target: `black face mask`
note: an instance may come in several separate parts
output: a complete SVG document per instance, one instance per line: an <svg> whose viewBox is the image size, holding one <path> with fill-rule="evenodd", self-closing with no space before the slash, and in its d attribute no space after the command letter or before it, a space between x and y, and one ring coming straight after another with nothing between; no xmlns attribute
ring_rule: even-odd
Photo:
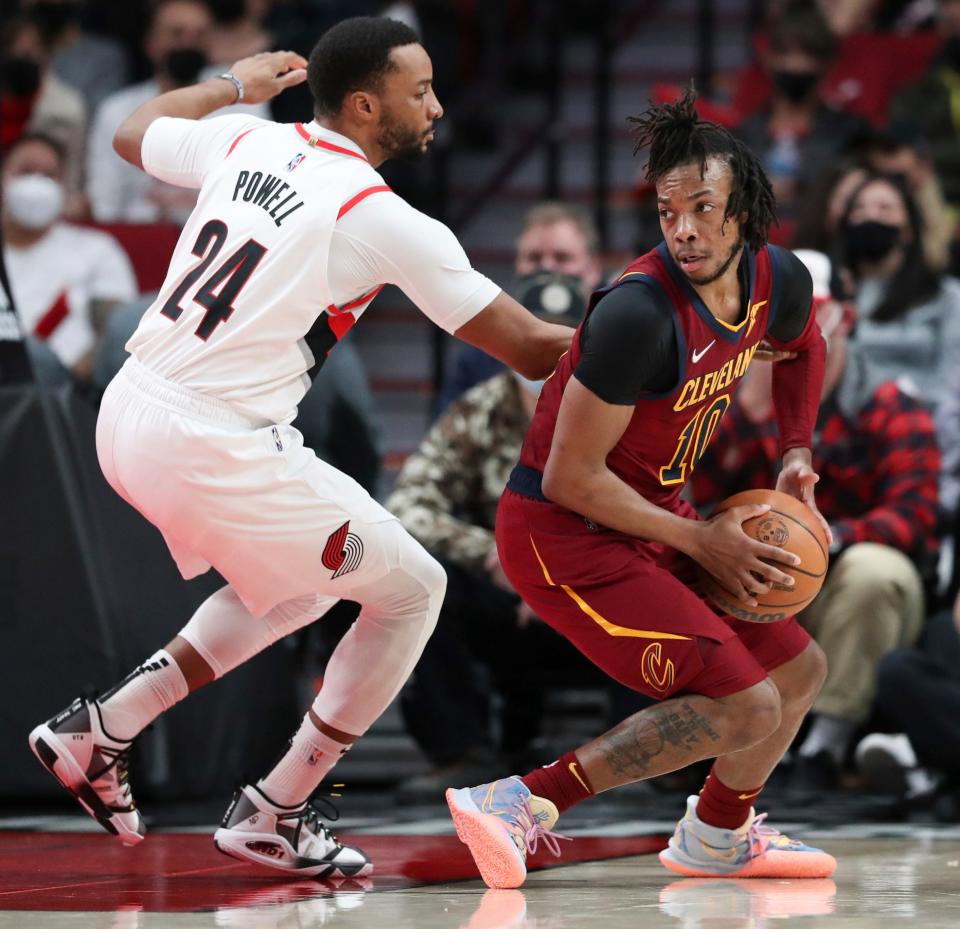
<svg viewBox="0 0 960 929"><path fill-rule="evenodd" d="M901 231L897 226L873 220L869 220L852 225L847 225L844 230L847 253L853 262L863 261L875 262L885 258L900 241Z"/></svg>
<svg viewBox="0 0 960 929"><path fill-rule="evenodd" d="M201 70L207 65L208 61L206 54L201 48L180 48L173 50L166 55L163 65L163 69L177 87L184 87L195 83Z"/></svg>
<svg viewBox="0 0 960 929"><path fill-rule="evenodd" d="M774 71L772 75L773 82L779 93L795 104L805 100L814 90L819 80L820 75L816 72L784 71Z"/></svg>
<svg viewBox="0 0 960 929"><path fill-rule="evenodd" d="M944 62L954 70L960 72L960 35L954 35L946 38L941 46L940 55Z"/></svg>
<svg viewBox="0 0 960 929"><path fill-rule="evenodd" d="M11 96L22 98L31 96L39 89L41 78L41 72L39 64L32 59L19 56L10 56L3 61L0 73L0 83Z"/></svg>
<svg viewBox="0 0 960 929"><path fill-rule="evenodd" d="M245 17L246 13L246 0L208 0L207 5L216 21L221 24L231 24Z"/></svg>

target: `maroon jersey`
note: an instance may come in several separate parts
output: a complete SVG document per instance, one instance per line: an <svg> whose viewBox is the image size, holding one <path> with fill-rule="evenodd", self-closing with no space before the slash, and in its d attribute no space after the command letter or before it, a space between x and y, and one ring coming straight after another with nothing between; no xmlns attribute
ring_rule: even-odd
<svg viewBox="0 0 960 929"><path fill-rule="evenodd" d="M678 355L678 376L674 387L661 393L642 392L629 425L607 459L608 468L650 502L674 510L681 491L711 439L776 312L776 275L771 250L765 247L755 252L745 247L742 258L748 293L742 320L733 326L716 319L673 261L664 243L632 263L614 284L594 295L587 312L587 321L602 296L628 282L643 281L647 294L671 307ZM543 472L548 457L563 392L580 359L584 322L573 338L571 348L545 383L522 449L518 472ZM510 484L522 493L526 488Z"/></svg>

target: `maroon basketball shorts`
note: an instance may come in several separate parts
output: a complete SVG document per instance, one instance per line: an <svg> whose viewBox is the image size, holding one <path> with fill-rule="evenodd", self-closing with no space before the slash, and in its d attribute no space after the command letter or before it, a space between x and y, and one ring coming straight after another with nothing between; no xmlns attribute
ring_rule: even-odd
<svg viewBox="0 0 960 929"><path fill-rule="evenodd" d="M594 526L582 517L559 506L528 498L507 490L499 505L496 523L496 537L503 570L520 595L541 619L563 635L606 674L627 686L658 700L682 693L695 693L718 699L761 682L769 672L800 654L811 639L794 618L767 624L750 623L719 615L698 593L694 561L674 549ZM694 509L681 501L677 513L696 518Z"/></svg>

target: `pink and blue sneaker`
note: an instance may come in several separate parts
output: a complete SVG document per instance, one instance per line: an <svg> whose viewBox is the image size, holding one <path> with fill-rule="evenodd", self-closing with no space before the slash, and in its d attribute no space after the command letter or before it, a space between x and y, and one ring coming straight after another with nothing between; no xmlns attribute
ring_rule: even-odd
<svg viewBox="0 0 960 929"><path fill-rule="evenodd" d="M832 877L836 868L836 860L826 852L789 838L765 823L766 814L757 815L752 811L746 822L735 831L707 825L696 816L698 796L689 796L686 814L679 822L667 848L660 852L660 860L667 869L687 877L706 877L795 879L799 878L820 879Z"/></svg>
<svg viewBox="0 0 960 929"><path fill-rule="evenodd" d="M467 845L487 886L499 889L517 888L523 884L527 874L526 863L527 853L534 854L540 841L558 858L561 854L558 839L569 839L551 831L559 817L556 807L550 799L534 796L518 775L470 788L448 789L445 795L459 839Z"/></svg>

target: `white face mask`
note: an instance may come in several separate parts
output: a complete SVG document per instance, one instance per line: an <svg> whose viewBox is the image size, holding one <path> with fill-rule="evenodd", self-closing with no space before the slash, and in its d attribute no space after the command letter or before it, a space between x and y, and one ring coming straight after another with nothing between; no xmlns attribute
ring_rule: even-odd
<svg viewBox="0 0 960 929"><path fill-rule="evenodd" d="M521 387L535 397L538 397L545 382L545 379L537 380L530 380L522 376L515 371L513 373L516 380Z"/></svg>
<svg viewBox="0 0 960 929"><path fill-rule="evenodd" d="M64 205L65 193L62 185L51 178L38 174L29 174L11 178L4 184L3 197L4 210L13 221L22 227L33 230L43 229L53 224L60 216Z"/></svg>

